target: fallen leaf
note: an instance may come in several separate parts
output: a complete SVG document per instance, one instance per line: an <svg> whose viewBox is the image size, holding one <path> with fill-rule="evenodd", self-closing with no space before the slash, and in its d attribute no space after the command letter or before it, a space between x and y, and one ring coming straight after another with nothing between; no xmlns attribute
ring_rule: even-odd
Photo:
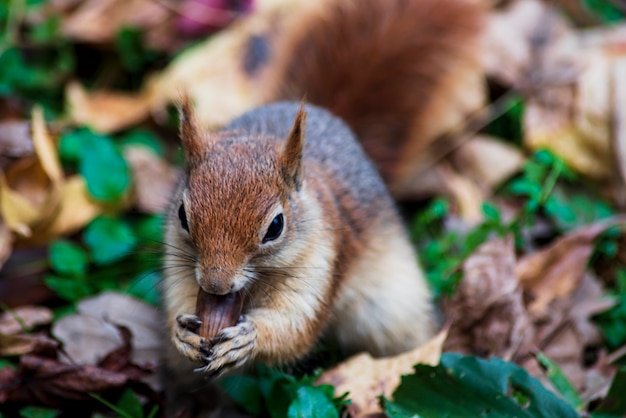
<svg viewBox="0 0 626 418"><path fill-rule="evenodd" d="M537 56L535 64L536 72L533 76L542 88L534 88L527 100L523 121L526 145L533 149L547 148L564 159L567 164L577 171L598 180L613 180L617 169L614 154L614 142L618 139L614 124L615 112L614 106L618 104L615 88L619 86L619 74L625 54L623 46L626 42L626 24L600 30L575 32L563 37Z"/></svg>
<svg viewBox="0 0 626 418"><path fill-rule="evenodd" d="M237 116L262 103L261 93L265 82L264 75L273 60L274 43L282 36L287 24L299 11L305 2L301 0L268 0L255 3L255 12L242 18L229 27L181 54L162 72L152 77L146 84L145 90L153 110L163 109L167 103L178 102L182 93L187 94L194 105L200 124L213 129L220 128Z"/></svg>
<svg viewBox="0 0 626 418"><path fill-rule="evenodd" d="M133 347L132 342L132 335L129 329L118 325L117 329L121 337L123 342L121 346L107 354L97 365L106 370L122 373L131 379L136 381L143 380L147 382L155 390L161 390L161 382L156 374L157 364L157 360L140 365L132 361Z"/></svg>
<svg viewBox="0 0 626 418"><path fill-rule="evenodd" d="M316 384L332 384L335 388L335 396L340 396L346 392L350 392L351 404L347 407L352 417L364 417L370 414L382 413L379 401L381 394L389 398L399 384L402 375L412 373L414 364L421 364L434 365L438 364L444 342L448 331L444 330L421 346L411 351L392 357L374 359L368 353L363 353L350 358L337 366L324 372L317 380Z"/></svg>
<svg viewBox="0 0 626 418"><path fill-rule="evenodd" d="M129 328L133 337L133 347L132 360L139 364L155 362L161 355L161 337L163 328L156 309L138 300L123 294L114 292L105 292L95 297L84 299L77 306L78 314L69 315L56 322L53 328L53 335L64 343L73 360L81 364L95 364L102 359L105 354L120 347L123 343L115 325Z"/></svg>
<svg viewBox="0 0 626 418"><path fill-rule="evenodd" d="M56 215L59 208L60 192L63 181L63 175L54 141L47 131L42 110L37 107L33 111L32 119L33 145L36 158L28 157L20 160L6 169L0 180L0 208L7 227L24 237L30 237L43 224Z"/></svg>
<svg viewBox="0 0 626 418"><path fill-rule="evenodd" d="M477 135L454 151L450 157L452 163L461 175L473 180L477 184L487 193L491 194L495 188L512 175L520 170L524 161L524 155L519 149L499 139L483 135Z"/></svg>
<svg viewBox="0 0 626 418"><path fill-rule="evenodd" d="M164 212L170 203L170 199L177 184L180 174L175 168L159 157L147 147L138 145L124 147L124 157L130 165L132 171L133 179L135 202L139 210L148 213L157 213Z"/></svg>
<svg viewBox="0 0 626 418"><path fill-rule="evenodd" d="M0 271L2 267L11 255L13 248L14 239L13 235L4 220L0 220ZM0 197L2 192L0 191Z"/></svg>
<svg viewBox="0 0 626 418"><path fill-rule="evenodd" d="M459 215L467 225L476 225L483 219L482 206L484 201L485 195L476 183L466 176L458 172L447 162L442 161L434 169L441 180L445 190L450 195L457 205Z"/></svg>
<svg viewBox="0 0 626 418"><path fill-rule="evenodd" d="M612 76L614 81L612 86L613 90L612 102L613 114L613 124L615 138L614 145L617 157L618 167L621 175L622 183L626 185L626 56L621 58L616 59L613 68Z"/></svg>
<svg viewBox="0 0 626 418"><path fill-rule="evenodd" d="M546 312L549 304L556 299L569 297L578 286L584 275L589 258L593 251L595 239L608 228L621 220L614 218L583 227L561 237L547 247L520 259L515 269L516 273L525 292L532 296L532 300L529 304L528 308L531 313L539 317Z"/></svg>
<svg viewBox="0 0 626 418"><path fill-rule="evenodd" d="M21 120L19 121L12 120L0 122L0 155L15 158L30 156L34 153L30 122Z"/></svg>
<svg viewBox="0 0 626 418"><path fill-rule="evenodd" d="M526 78L529 72L533 70L533 47L536 38L540 35L542 44L553 42L558 38L571 31L564 17L554 8L547 3L536 0L518 0L510 2L504 7L489 14L486 29L483 36L482 59L488 76L495 79L508 86L521 86L526 84Z"/></svg>
<svg viewBox="0 0 626 418"><path fill-rule="evenodd" d="M532 351L539 349L558 365L579 393L594 389L588 387L589 381L589 373L609 378L611 372L608 368L591 370L585 365L585 352L587 347L598 347L601 343L602 339L598 329L590 318L607 309L614 304L613 300L604 297L604 291L598 280L590 273L586 273L570 297L559 299L551 303L549 311L540 317L531 316L536 331ZM517 360L528 370L549 386L549 382L545 378L534 356L529 353L519 353Z"/></svg>
<svg viewBox="0 0 626 418"><path fill-rule="evenodd" d="M37 326L49 324L52 319L52 313L49 308L41 306L21 306L10 311L6 311L0 315L0 334L9 335L17 334L24 331L28 331Z"/></svg>
<svg viewBox="0 0 626 418"><path fill-rule="evenodd" d="M12 335L6 335L0 332L0 356L20 356L33 353L50 352L55 352L59 344L55 341L42 334L37 334L33 335L24 333Z"/></svg>
<svg viewBox="0 0 626 418"><path fill-rule="evenodd" d="M48 2L26 17L28 22L35 25L39 24L47 18L54 16L59 20L60 32L64 37L82 42L110 45L114 42L120 30L130 27L140 29L144 34L146 42L151 48L166 49L179 45L174 28L174 20L177 16L171 8L167 7L168 2L157 2L146 0L87 0L85 1L58 1Z"/></svg>
<svg viewBox="0 0 626 418"><path fill-rule="evenodd" d="M51 333L58 340L63 344L65 353L67 353L68 358L62 358L65 362L82 365L95 365L105 357L110 352L120 347L123 342L115 325L106 321L101 318L76 314L72 314L61 318L54 323Z"/></svg>
<svg viewBox="0 0 626 418"><path fill-rule="evenodd" d="M66 179L60 191L60 198L59 209L55 216L48 220L41 230L27 242L30 244L45 243L59 236L66 235L77 231L86 225L97 216L103 212L103 207L94 200L89 193L84 178L79 175L75 175Z"/></svg>
<svg viewBox="0 0 626 418"><path fill-rule="evenodd" d="M19 370L7 372L0 375L0 402L22 403L29 404L37 403L49 406L56 406L63 405L64 401L92 401L91 393L100 393L123 387L129 380L124 374L109 371L93 366L83 366L60 363L55 360L32 355L25 355L20 357Z"/></svg>
<svg viewBox="0 0 626 418"><path fill-rule="evenodd" d="M150 104L146 95L135 95L102 91L87 92L78 82L70 82L66 88L66 98L69 115L69 119L76 125L86 125L98 132L105 133L115 132L138 123L149 115Z"/></svg>
<svg viewBox="0 0 626 418"><path fill-rule="evenodd" d="M443 309L447 320L451 323L448 337L445 344L445 350L485 356L497 356L509 361L521 347L529 343L533 337L533 330L527 316L522 293L515 270L516 261L513 246L513 240L510 236L503 239L493 239L480 246L463 264L463 278L452 298L444 301Z"/></svg>
<svg viewBox="0 0 626 418"><path fill-rule="evenodd" d="M32 137L34 149L40 163L44 171L50 180L55 184L59 183L63 177L63 173L57 151L56 145L49 133L46 127L42 107L35 107L33 111L32 120Z"/></svg>
<svg viewBox="0 0 626 418"><path fill-rule="evenodd" d="M28 200L8 187L5 176L0 174L0 208L5 225L12 231L26 237L30 236L32 232L30 225L34 223L38 218L38 212Z"/></svg>

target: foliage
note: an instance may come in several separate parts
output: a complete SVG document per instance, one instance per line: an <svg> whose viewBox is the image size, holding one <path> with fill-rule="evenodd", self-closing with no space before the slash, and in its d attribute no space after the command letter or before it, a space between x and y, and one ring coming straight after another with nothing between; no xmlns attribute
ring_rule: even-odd
<svg viewBox="0 0 626 418"><path fill-rule="evenodd" d="M454 353L444 353L438 366L416 365L414 374L402 378L401 384L393 394L394 401L383 399L386 412L392 417L397 418L420 416L424 418L435 417L459 416L540 417L578 417L576 411L567 403L542 386L539 381L532 377L523 368L496 358L486 360L471 356L464 356ZM450 402L450 393L454 393L454 402Z"/></svg>
<svg viewBox="0 0 626 418"><path fill-rule="evenodd" d="M124 219L112 217L98 217L88 225L83 236L83 246L66 240L57 240L51 244L49 253L50 265L55 274L48 275L45 280L46 284L65 300L74 303L85 297L96 294L107 289L125 289L131 294L152 304L156 304L158 300L156 285L160 276L154 271L158 269L159 260L156 255L159 251L155 246L160 242L161 232L161 216L143 216L132 220L133 224ZM142 252L130 252L137 245L143 248Z"/></svg>
<svg viewBox="0 0 626 418"><path fill-rule="evenodd" d="M338 398L334 398L334 388L330 385L313 385L319 374L298 378L275 369L271 369L258 364L256 376L228 376L221 381L222 388L248 413L257 416L266 411L272 418L323 417L339 417L342 409L348 403L346 394Z"/></svg>
<svg viewBox="0 0 626 418"><path fill-rule="evenodd" d="M151 408L148 414L144 414L144 408L138 398L132 390L126 389L119 397L117 404L113 404L100 396L92 393L91 396L108 407L115 412L116 412L119 417L124 418L154 418L158 412L158 408L156 405Z"/></svg>

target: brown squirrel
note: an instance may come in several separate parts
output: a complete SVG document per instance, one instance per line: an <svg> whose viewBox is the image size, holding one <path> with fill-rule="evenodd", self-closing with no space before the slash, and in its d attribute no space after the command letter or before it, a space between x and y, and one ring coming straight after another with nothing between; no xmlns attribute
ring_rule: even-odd
<svg viewBox="0 0 626 418"><path fill-rule="evenodd" d="M199 388L198 377L216 376L256 360L272 364L290 363L306 355L323 336L348 353L365 350L377 356L390 355L413 348L426 341L435 329L429 290L397 211L381 177L359 144L360 140L370 154L378 154L377 162L384 176L398 148L411 149L410 135L425 123L421 114L438 80L453 69L445 67L459 51L454 41L476 36L481 7L472 0L336 0L305 14L285 35L271 83L271 100L300 100L306 93L307 101L322 107L286 101L262 106L239 117L219 133L206 132L197 122L191 103L184 101L181 107L181 137L186 157L185 175L176 192L167 218L163 300L172 344L167 355L167 369L178 377L178 392ZM210 294L244 293L243 314L236 325L223 330L210 342L196 334L201 320L194 314L199 286ZM192 373L201 363L205 373Z"/></svg>

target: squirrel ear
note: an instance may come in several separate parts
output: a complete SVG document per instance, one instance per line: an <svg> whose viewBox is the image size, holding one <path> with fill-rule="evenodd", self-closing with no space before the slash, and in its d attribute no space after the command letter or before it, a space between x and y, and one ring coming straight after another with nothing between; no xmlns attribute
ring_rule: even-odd
<svg viewBox="0 0 626 418"><path fill-rule="evenodd" d="M297 189L301 186L303 178L302 162L305 139L305 131L306 113L304 110L304 103L302 103L296 115L293 125L285 143L281 158L283 175L287 184L291 185Z"/></svg>
<svg viewBox="0 0 626 418"><path fill-rule="evenodd" d="M198 124L195 112L190 102L189 97L185 94L181 99L178 105L179 109L180 123L180 137L185 153L186 163L189 167L202 158L203 152L203 145L205 145L203 139L202 131Z"/></svg>

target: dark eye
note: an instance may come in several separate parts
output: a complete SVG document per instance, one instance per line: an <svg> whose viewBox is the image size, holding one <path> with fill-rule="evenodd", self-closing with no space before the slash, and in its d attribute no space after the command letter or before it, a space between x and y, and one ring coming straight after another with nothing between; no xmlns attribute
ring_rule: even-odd
<svg viewBox="0 0 626 418"><path fill-rule="evenodd" d="M283 228L283 214L281 213L276 216L272 221L262 241L264 243L274 240L278 238L282 232Z"/></svg>
<svg viewBox="0 0 626 418"><path fill-rule="evenodd" d="M181 202L181 204L178 211L178 215L180 222L182 228L189 232L189 228L185 210L184 206Z"/></svg>

